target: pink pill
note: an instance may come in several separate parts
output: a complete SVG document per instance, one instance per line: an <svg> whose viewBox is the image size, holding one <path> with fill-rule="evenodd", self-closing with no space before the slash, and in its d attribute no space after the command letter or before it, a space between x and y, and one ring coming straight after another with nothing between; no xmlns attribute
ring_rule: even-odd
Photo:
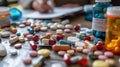
<svg viewBox="0 0 120 67"><path fill-rule="evenodd" d="M108 57L113 57L113 53L111 52L104 52L104 55Z"/></svg>
<svg viewBox="0 0 120 67"><path fill-rule="evenodd" d="M31 58L27 58L23 60L24 64L29 65L32 63L32 59Z"/></svg>
<svg viewBox="0 0 120 67"><path fill-rule="evenodd" d="M100 55L99 54L98 59L102 60L106 60L108 58L104 55Z"/></svg>
<svg viewBox="0 0 120 67"><path fill-rule="evenodd" d="M71 33L71 30L69 29L65 29L64 32L67 33Z"/></svg>
<svg viewBox="0 0 120 67"><path fill-rule="evenodd" d="M97 55L103 55L103 52L101 51L95 51L94 54Z"/></svg>
<svg viewBox="0 0 120 67"><path fill-rule="evenodd" d="M29 34L28 36L27 34L27 38L30 40L34 39L33 38L33 35Z"/></svg>
<svg viewBox="0 0 120 67"><path fill-rule="evenodd" d="M28 37L26 36L30 33L23 33L24 37Z"/></svg>
<svg viewBox="0 0 120 67"><path fill-rule="evenodd" d="M90 49L83 49L83 53L88 54L90 51Z"/></svg>
<svg viewBox="0 0 120 67"><path fill-rule="evenodd" d="M22 44L18 43L19 44L15 44L14 46L16 49L20 49L22 46Z"/></svg>
<svg viewBox="0 0 120 67"><path fill-rule="evenodd" d="M58 51L58 55L63 56L65 56L63 55L67 53L64 51Z"/></svg>
<svg viewBox="0 0 120 67"><path fill-rule="evenodd" d="M31 57L37 57L38 55L38 53L37 52L33 50L34 51L31 51L29 52Z"/></svg>

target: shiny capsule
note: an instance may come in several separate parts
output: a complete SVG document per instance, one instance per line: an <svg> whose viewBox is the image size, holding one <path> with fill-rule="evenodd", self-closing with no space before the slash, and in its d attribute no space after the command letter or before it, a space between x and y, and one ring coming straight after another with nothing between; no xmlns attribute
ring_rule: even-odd
<svg viewBox="0 0 120 67"><path fill-rule="evenodd" d="M29 43L31 47L33 50L37 50L37 43L36 45L34 41L30 41Z"/></svg>

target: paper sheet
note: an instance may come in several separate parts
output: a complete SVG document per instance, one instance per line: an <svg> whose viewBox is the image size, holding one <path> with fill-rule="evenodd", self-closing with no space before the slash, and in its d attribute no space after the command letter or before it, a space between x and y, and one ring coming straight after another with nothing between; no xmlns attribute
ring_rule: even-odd
<svg viewBox="0 0 120 67"><path fill-rule="evenodd" d="M57 7L55 8L54 9L54 13L48 13L44 14L40 13L37 11L29 10L25 10L23 13L23 18L34 18L47 19L59 17L69 15L69 14L77 12L82 10L82 7L68 8L61 8Z"/></svg>

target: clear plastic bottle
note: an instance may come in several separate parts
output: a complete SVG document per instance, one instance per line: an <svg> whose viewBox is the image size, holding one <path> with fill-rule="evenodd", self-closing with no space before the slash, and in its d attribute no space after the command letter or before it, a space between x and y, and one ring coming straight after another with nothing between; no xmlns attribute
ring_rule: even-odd
<svg viewBox="0 0 120 67"><path fill-rule="evenodd" d="M106 33L105 46L106 50L111 51L116 54L119 55L120 55L120 6L116 6L112 7L109 7L107 10L106 16L107 18L107 24L106 31L107 29Z"/></svg>
<svg viewBox="0 0 120 67"><path fill-rule="evenodd" d="M106 25L107 21L105 16L104 15L106 12L108 7L112 6L111 1L112 0L95 0L96 3L93 7L93 20L92 24L93 34L95 37L100 38L104 40L105 38L105 36L106 32L105 34L106 29Z"/></svg>

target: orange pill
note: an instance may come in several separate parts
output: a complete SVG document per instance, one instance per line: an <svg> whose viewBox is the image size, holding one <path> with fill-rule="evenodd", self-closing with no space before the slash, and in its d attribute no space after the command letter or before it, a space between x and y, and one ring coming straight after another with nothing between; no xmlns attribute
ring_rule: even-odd
<svg viewBox="0 0 120 67"><path fill-rule="evenodd" d="M17 31L17 29L12 26L11 25L10 30L11 32L15 34Z"/></svg>
<svg viewBox="0 0 120 67"><path fill-rule="evenodd" d="M120 53L120 48L119 47L115 47L114 52L116 53Z"/></svg>
<svg viewBox="0 0 120 67"><path fill-rule="evenodd" d="M65 51L70 49L70 46L68 45L53 45L52 48L54 51Z"/></svg>

